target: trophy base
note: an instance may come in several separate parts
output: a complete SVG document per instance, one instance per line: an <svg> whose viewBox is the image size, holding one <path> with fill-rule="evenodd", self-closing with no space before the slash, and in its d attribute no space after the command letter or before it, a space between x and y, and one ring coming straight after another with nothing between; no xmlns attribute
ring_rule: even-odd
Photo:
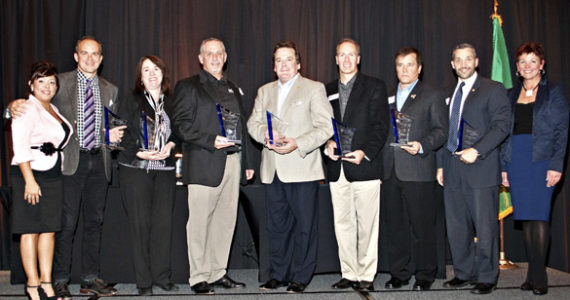
<svg viewBox="0 0 570 300"><path fill-rule="evenodd" d="M106 148L112 151L120 151L125 150L125 148L120 146L114 145L105 145L105 149Z"/></svg>
<svg viewBox="0 0 570 300"><path fill-rule="evenodd" d="M394 147L410 146L410 144L406 143L397 143L393 142L388 145Z"/></svg>
<svg viewBox="0 0 570 300"><path fill-rule="evenodd" d="M241 140L227 139L227 142L232 142L237 145L241 145L242 143L242 141Z"/></svg>

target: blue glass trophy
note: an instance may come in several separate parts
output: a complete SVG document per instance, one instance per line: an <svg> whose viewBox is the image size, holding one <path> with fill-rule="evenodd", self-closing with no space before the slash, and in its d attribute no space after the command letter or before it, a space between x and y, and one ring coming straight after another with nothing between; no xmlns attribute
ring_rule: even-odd
<svg viewBox="0 0 570 300"><path fill-rule="evenodd" d="M111 111L107 106L103 106L104 110L104 117L105 139L105 147L111 150L124 150L124 147L121 147L119 142L110 142L109 131L114 128L120 126L127 125L127 121L122 119L116 114Z"/></svg>
<svg viewBox="0 0 570 300"><path fill-rule="evenodd" d="M232 142L236 144L241 144L241 141L238 136L238 130L240 115L241 114L233 112L223 107L219 104L216 104L217 115L219 123L220 131L220 135L227 138L227 142Z"/></svg>
<svg viewBox="0 0 570 300"><path fill-rule="evenodd" d="M267 142L272 145L281 146L285 145L284 143L280 142L277 141L282 139L279 137L275 140L274 131L280 135L284 132L285 128L286 122L280 119L276 116L267 110L266 113L267 125L267 129L269 138Z"/></svg>
<svg viewBox="0 0 570 300"><path fill-rule="evenodd" d="M337 146L334 154L343 157L351 158L347 154L353 151L352 146L353 139L356 131L356 129L345 126L345 125L333 118L332 117L332 122L334 135L334 139Z"/></svg>
<svg viewBox="0 0 570 300"><path fill-rule="evenodd" d="M411 117L397 111L393 108L391 108L390 113L392 125L394 136L394 142L390 142L390 146L399 147L408 145L409 139L410 130L412 126L413 120Z"/></svg>

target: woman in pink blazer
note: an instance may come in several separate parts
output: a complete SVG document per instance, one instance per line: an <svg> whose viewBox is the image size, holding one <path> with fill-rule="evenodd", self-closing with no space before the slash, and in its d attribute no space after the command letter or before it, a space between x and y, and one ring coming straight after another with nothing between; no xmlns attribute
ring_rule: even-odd
<svg viewBox="0 0 570 300"><path fill-rule="evenodd" d="M63 194L61 167L64 159L62 149L67 143L73 130L69 123L51 102L58 88L55 66L49 62L41 61L33 64L29 81L30 95L25 104L26 108L24 115L13 120L12 131L14 156L12 160L11 179L13 191L12 203L10 216L13 234L21 234L20 249L23 267L27 277L26 292L29 299L55 299L51 278L54 247L54 233L60 230L61 205Z"/></svg>

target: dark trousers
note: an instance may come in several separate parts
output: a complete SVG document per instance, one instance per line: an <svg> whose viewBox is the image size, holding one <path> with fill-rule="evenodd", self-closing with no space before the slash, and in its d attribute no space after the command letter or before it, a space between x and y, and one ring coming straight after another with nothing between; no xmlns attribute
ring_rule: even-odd
<svg viewBox="0 0 570 300"><path fill-rule="evenodd" d="M164 284L170 282L171 269L170 267L173 205L175 196L175 171L147 171L142 169L120 166L120 189L124 207L127 215L132 249L136 283L138 288L144 288L151 287L153 283Z"/></svg>
<svg viewBox="0 0 570 300"><path fill-rule="evenodd" d="M101 153L91 154L81 152L78 167L75 175L64 176L64 190L62 220L62 230L55 235L54 269L54 281L59 282L66 282L70 279L73 243L80 214L82 215L83 236L79 237L81 241L81 280L91 280L98 277L100 262L100 247L103 216L108 185Z"/></svg>
<svg viewBox="0 0 570 300"><path fill-rule="evenodd" d="M444 184L444 197L446 216L446 223L449 242L454 269L456 277L465 280L471 280L483 283L496 283L498 275L499 244L498 225L498 186L474 189L463 185L459 187L452 187ZM474 237L477 237L477 243L474 242Z"/></svg>
<svg viewBox="0 0 570 300"><path fill-rule="evenodd" d="M414 273L416 280L434 281L437 270L436 225L436 213L438 205L434 196L435 188L435 182L422 182L400 181L393 170L391 178L383 181L381 201L385 220L388 248L389 269L392 276L401 280L408 280Z"/></svg>
<svg viewBox="0 0 570 300"><path fill-rule="evenodd" d="M317 256L318 221L317 217L318 199L318 182L314 181L310 182L286 183L281 182L276 174L271 184L265 184L265 199L267 222L267 228L270 256L270 277L281 281L296 282L307 284L310 280L316 266Z"/></svg>

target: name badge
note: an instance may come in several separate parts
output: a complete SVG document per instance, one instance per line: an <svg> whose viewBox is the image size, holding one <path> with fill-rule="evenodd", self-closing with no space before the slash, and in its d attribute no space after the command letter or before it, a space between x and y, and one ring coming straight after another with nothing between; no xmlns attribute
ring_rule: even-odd
<svg viewBox="0 0 570 300"><path fill-rule="evenodd" d="M449 105L450 101L450 97L446 97L448 98L445 98L445 101L446 105Z"/></svg>
<svg viewBox="0 0 570 300"><path fill-rule="evenodd" d="M395 96L391 96L389 97L388 98L388 103L390 104L394 104L395 102Z"/></svg>
<svg viewBox="0 0 570 300"><path fill-rule="evenodd" d="M328 96L328 101L330 101L334 100L339 99L339 93L336 93Z"/></svg>

